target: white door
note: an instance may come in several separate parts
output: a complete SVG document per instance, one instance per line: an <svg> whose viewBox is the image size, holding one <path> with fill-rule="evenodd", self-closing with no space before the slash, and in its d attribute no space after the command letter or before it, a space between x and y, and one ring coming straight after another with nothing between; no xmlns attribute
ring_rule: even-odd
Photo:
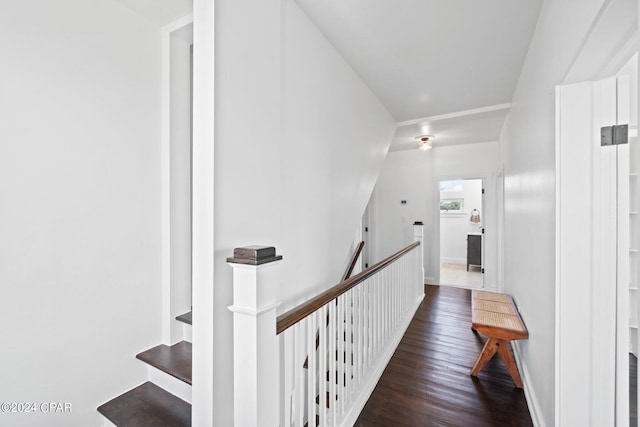
<svg viewBox="0 0 640 427"><path fill-rule="evenodd" d="M601 145L602 128L627 123L636 113L631 111L631 91L628 76L620 75L601 80L557 87L557 139L556 160L557 210L556 339L556 419L558 425L611 426L629 426L629 295L629 259L634 256L629 247L629 181L629 144ZM586 401L593 403L585 410Z"/></svg>

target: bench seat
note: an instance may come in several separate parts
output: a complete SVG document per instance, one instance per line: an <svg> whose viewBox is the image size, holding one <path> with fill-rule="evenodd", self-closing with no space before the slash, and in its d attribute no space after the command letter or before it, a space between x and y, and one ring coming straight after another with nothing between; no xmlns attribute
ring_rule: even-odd
<svg viewBox="0 0 640 427"><path fill-rule="evenodd" d="M477 376L496 353L500 355L517 387L522 388L523 384L509 346L509 341L528 338L528 332L511 296L504 294L473 290L472 295L472 329L488 337L484 347L477 359L471 372L471 376Z"/></svg>

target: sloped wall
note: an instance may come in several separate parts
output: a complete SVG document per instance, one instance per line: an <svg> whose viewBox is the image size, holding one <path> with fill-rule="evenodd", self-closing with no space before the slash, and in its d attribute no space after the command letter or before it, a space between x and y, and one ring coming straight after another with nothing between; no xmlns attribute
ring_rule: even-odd
<svg viewBox="0 0 640 427"><path fill-rule="evenodd" d="M339 281L350 256L354 237L395 129L395 121L356 74L292 0L277 2L220 0L216 5L215 223L214 343L215 351L214 384L214 425L232 425L233 386L232 367L232 315L226 308L232 303L231 270L225 261L235 247L252 244L274 245L285 258L280 266L282 310L314 295Z"/></svg>
<svg viewBox="0 0 640 427"><path fill-rule="evenodd" d="M284 129L281 150L282 213L281 218L282 252L288 259L284 272L282 292L289 300L298 300L339 282L354 249L352 243L395 130L395 123L387 111L344 60L307 18L294 2L288 2L286 14L286 33L284 59ZM298 283L302 273L307 283Z"/></svg>

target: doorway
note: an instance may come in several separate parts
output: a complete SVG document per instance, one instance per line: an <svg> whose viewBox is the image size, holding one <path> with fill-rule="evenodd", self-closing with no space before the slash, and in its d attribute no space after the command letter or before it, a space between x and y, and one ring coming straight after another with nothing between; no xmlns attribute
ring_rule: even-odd
<svg viewBox="0 0 640 427"><path fill-rule="evenodd" d="M165 344L173 344L184 339L191 340L191 328L175 317L190 315L192 303L192 235L193 163L193 22L191 16L171 24L163 30L163 86L162 173L163 187L162 191L163 229L163 337Z"/></svg>
<svg viewBox="0 0 640 427"><path fill-rule="evenodd" d="M440 242L440 285L452 286L473 289L480 289L484 287L484 228L483 179L458 179L439 182Z"/></svg>

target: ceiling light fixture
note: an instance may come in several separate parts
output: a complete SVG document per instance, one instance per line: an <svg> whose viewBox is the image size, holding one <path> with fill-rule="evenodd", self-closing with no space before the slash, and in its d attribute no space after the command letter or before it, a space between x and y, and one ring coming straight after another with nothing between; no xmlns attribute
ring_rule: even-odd
<svg viewBox="0 0 640 427"><path fill-rule="evenodd" d="M430 150L432 147L432 143L431 138L432 140L435 136L433 135L422 135L415 137L415 140L418 141L418 149L424 151Z"/></svg>

